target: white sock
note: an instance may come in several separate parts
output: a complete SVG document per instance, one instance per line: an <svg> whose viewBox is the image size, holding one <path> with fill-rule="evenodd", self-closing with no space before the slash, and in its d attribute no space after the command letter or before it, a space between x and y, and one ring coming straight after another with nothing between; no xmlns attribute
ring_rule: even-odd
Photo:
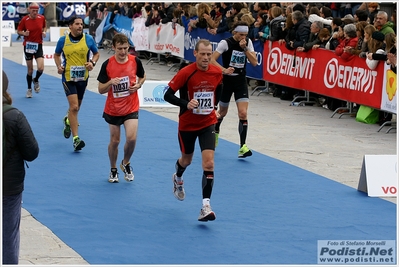
<svg viewBox="0 0 399 267"><path fill-rule="evenodd" d="M210 199L208 198L204 198L203 201L203 206L208 205L210 205Z"/></svg>

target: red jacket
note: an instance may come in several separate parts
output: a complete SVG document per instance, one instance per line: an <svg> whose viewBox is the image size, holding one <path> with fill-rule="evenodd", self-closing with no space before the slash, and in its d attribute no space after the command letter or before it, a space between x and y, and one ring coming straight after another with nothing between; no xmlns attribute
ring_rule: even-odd
<svg viewBox="0 0 399 267"><path fill-rule="evenodd" d="M358 37L347 39L346 37L338 46L335 50L336 55L341 57L341 58L345 60L349 60L356 56L348 52L344 52L344 48L348 46L353 48L356 49L358 40Z"/></svg>

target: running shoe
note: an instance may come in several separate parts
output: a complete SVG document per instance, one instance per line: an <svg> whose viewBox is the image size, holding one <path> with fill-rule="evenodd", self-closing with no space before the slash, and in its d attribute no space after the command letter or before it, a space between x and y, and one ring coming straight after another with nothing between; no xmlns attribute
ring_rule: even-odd
<svg viewBox="0 0 399 267"><path fill-rule="evenodd" d="M198 221L204 221L204 222L208 221L212 221L216 219L216 215L215 214L212 210L211 206L209 205L204 205L200 211L199 218L198 216Z"/></svg>
<svg viewBox="0 0 399 267"><path fill-rule="evenodd" d="M34 89L35 93L39 93L40 91L40 85L38 80L37 82L33 82L34 84Z"/></svg>
<svg viewBox="0 0 399 267"><path fill-rule="evenodd" d="M117 183L119 182L118 175L117 171L116 171L117 169L115 168L115 171L111 170L108 180L111 183Z"/></svg>
<svg viewBox="0 0 399 267"><path fill-rule="evenodd" d="M32 98L32 89L28 89L26 94L26 98Z"/></svg>
<svg viewBox="0 0 399 267"><path fill-rule="evenodd" d="M78 137L74 137L73 143L74 151L78 151L82 149L85 145L85 142Z"/></svg>
<svg viewBox="0 0 399 267"><path fill-rule="evenodd" d="M215 133L215 149L218 145L218 143L219 133Z"/></svg>
<svg viewBox="0 0 399 267"><path fill-rule="evenodd" d="M129 182L133 181L134 180L134 176L132 167L130 166L130 162L128 162L128 163L124 165L122 159L121 165L120 163L120 167L124 173L124 179Z"/></svg>
<svg viewBox="0 0 399 267"><path fill-rule="evenodd" d="M252 155L252 151L248 148L246 144L245 144L239 149L238 153L238 157L240 158L244 158Z"/></svg>
<svg viewBox="0 0 399 267"><path fill-rule="evenodd" d="M63 119L64 127L63 132L64 136L66 139L70 138L71 134L71 130L69 121L68 116L67 114Z"/></svg>
<svg viewBox="0 0 399 267"><path fill-rule="evenodd" d="M176 174L175 172L172 176L173 186L173 191L174 195L178 200L183 201L185 198L185 196L184 183L182 179L181 182L177 182L176 179Z"/></svg>

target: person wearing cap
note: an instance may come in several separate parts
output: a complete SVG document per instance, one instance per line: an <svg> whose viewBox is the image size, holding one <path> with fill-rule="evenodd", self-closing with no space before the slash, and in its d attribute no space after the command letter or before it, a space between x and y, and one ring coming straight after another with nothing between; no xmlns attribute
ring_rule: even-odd
<svg viewBox="0 0 399 267"><path fill-rule="evenodd" d="M385 51L384 53L368 53L367 57L371 60L371 59L374 60L387 61L387 65L388 63L390 53L392 55L396 55L396 36L394 33L390 33L385 35L383 47L384 47ZM383 36L376 37L380 34L375 34L375 38L379 39Z"/></svg>
<svg viewBox="0 0 399 267"><path fill-rule="evenodd" d="M357 34L356 31L356 26L353 24L349 24L344 26L343 31L344 29L344 39L338 46L335 50L336 55L341 57L343 59L348 61L354 57L354 54L351 53L352 50L356 48L358 40Z"/></svg>
<svg viewBox="0 0 399 267"><path fill-rule="evenodd" d="M257 59L251 39L247 37L249 29L248 25L245 22L239 21L233 25L232 36L220 41L212 56L212 64L213 64L221 68L223 75L223 88L219 103L219 112L220 116L215 128L216 138L216 147L218 143L218 138L220 130L220 126L224 118L227 114L231 97L234 94L235 99L238 112L239 122L238 126L240 142L240 148L237 157L244 158L252 155L251 150L247 147L246 142L248 127L248 122L247 113L249 101L248 85L246 79L246 63L248 59L252 66L257 66ZM217 61L220 56L222 56L222 66Z"/></svg>
<svg viewBox="0 0 399 267"><path fill-rule="evenodd" d="M62 83L69 106L67 114L63 119L64 127L63 134L66 139L70 138L72 132L73 137L73 143L74 151L80 150L85 146L85 142L78 137L78 113L80 109L88 82L89 76L89 72L93 70L100 56L97 46L92 36L83 33L83 18L72 16L68 22L70 34L60 37L55 48L54 59L58 73L62 75ZM93 55L91 58L91 52Z"/></svg>
<svg viewBox="0 0 399 267"><path fill-rule="evenodd" d="M374 25L377 30L385 35L389 33L394 33L393 26L392 22L389 22L388 19L388 14L384 11L379 11L376 16L374 21Z"/></svg>
<svg viewBox="0 0 399 267"><path fill-rule="evenodd" d="M18 35L24 36L23 47L24 45L24 52L27 68L27 74L26 78L28 87L26 95L27 98L32 98L32 82L33 80L34 90L36 93L40 93L40 88L39 79L42 74L44 70L43 44L43 40L46 36L46 21L43 15L38 14L39 8L39 4L32 2L29 6L28 10L29 14L23 17L20 22L18 26L17 31ZM33 78L33 57L36 61L37 69L35 78Z"/></svg>
<svg viewBox="0 0 399 267"><path fill-rule="evenodd" d="M345 15L342 19L343 23L346 25L355 23L355 18L350 14Z"/></svg>
<svg viewBox="0 0 399 267"><path fill-rule="evenodd" d="M376 32L373 32L371 40L369 42L369 53L367 53L366 63L370 69L375 69L380 61L385 61L387 60L387 56L384 49L385 49L385 43L384 45L385 36L384 34L378 31L374 31Z"/></svg>

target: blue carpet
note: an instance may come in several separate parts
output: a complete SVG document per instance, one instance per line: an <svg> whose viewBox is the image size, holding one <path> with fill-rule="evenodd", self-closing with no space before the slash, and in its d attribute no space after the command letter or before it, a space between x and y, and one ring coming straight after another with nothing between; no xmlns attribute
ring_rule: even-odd
<svg viewBox="0 0 399 267"><path fill-rule="evenodd" d="M129 184L122 179L118 184L108 184L109 164L107 150L109 138L108 126L101 116L105 100L104 96L87 91L79 115L79 135L87 144L81 152L73 152L71 139L65 139L62 134L62 119L67 109L67 102L59 79L45 74L41 77L41 93L30 99L25 99L26 85L25 78L26 68L3 58L3 66L10 78L10 89L15 105L25 113L33 129L41 149L39 157L28 165L23 206L39 221L48 227L62 240L91 264L317 264L317 240L396 240L396 205L377 198L370 198L354 189L297 167L256 152L250 159L236 159L238 145L220 139L215 158L215 181L212 199L212 206L218 218L213 222L202 223L197 221L201 203L201 162L198 146L192 164L185 173L186 200L180 203L173 197L171 177L175 163L180 154L177 139L177 123L144 110L140 111L139 129L137 146L132 161L136 180ZM122 134L118 162L122 158L124 138Z"/></svg>

